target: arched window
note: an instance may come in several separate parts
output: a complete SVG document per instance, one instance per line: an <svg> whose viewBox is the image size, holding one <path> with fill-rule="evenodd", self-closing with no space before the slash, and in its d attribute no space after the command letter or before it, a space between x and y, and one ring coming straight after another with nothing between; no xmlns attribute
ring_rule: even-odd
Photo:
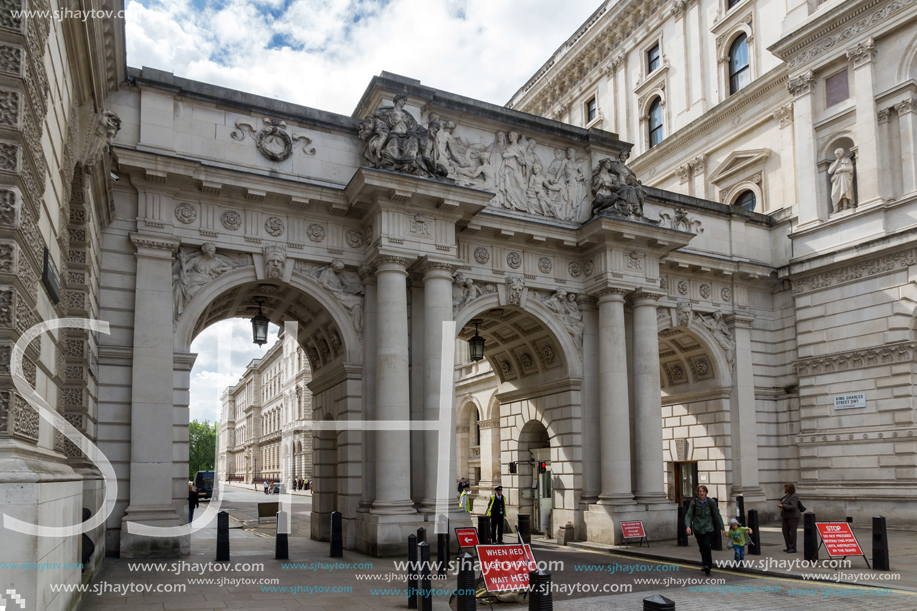
<svg viewBox="0 0 917 611"><path fill-rule="evenodd" d="M747 210L754 211L756 206L756 197L754 192L750 190L747 190L742 193L739 196L735 201L734 205L739 206Z"/></svg>
<svg viewBox="0 0 917 611"><path fill-rule="evenodd" d="M730 95L735 93L746 86L750 83L750 72L748 48L746 35L743 33L736 38L732 44L729 53L729 73Z"/></svg>
<svg viewBox="0 0 917 611"><path fill-rule="evenodd" d="M648 114L649 132L649 146L650 148L660 143L663 139L663 119L661 98L658 97L654 99L649 108Z"/></svg>

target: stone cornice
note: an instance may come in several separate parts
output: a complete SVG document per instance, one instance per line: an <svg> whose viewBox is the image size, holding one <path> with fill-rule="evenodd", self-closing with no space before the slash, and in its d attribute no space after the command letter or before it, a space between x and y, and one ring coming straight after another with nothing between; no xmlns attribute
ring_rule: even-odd
<svg viewBox="0 0 917 611"><path fill-rule="evenodd" d="M856 350L822 356L805 358L795 361L794 366L798 376L804 376L877 366L887 364L906 362L912 362L917 352L917 342L909 342Z"/></svg>
<svg viewBox="0 0 917 611"><path fill-rule="evenodd" d="M903 251L849 264L839 268L791 279L793 287L793 293L796 295L813 291L855 280L908 267L917 263L917 258L913 249Z"/></svg>
<svg viewBox="0 0 917 611"><path fill-rule="evenodd" d="M129 236L131 241L137 249L138 256L142 254L149 256L161 256L170 258L180 245L180 241L170 236L162 236L134 233L130 233ZM159 250L160 253L154 252Z"/></svg>

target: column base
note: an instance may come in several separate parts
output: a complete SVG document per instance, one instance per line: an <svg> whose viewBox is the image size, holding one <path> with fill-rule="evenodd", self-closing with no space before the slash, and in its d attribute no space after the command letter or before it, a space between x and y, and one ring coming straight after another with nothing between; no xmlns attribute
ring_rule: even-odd
<svg viewBox="0 0 917 611"><path fill-rule="evenodd" d="M172 505L131 505L127 509L122 519L120 541L120 557L131 559L160 558L174 558L190 555L190 535L180 536L158 537L133 534L129 532L127 522L134 522L148 526L165 527L179 526L182 522Z"/></svg>
<svg viewBox="0 0 917 611"><path fill-rule="evenodd" d="M647 493L635 492L634 496L637 504L644 504L648 505L657 504L669 504L671 502L664 492L657 492Z"/></svg>
<svg viewBox="0 0 917 611"><path fill-rule="evenodd" d="M635 504L634 494L629 493L619 493L615 494L599 494L597 503L600 505L621 506L631 506Z"/></svg>
<svg viewBox="0 0 917 611"><path fill-rule="evenodd" d="M417 529L423 527L428 530L427 542L435 547L435 538L432 534L432 527L423 514L403 515L382 515L370 512L357 514L355 523L356 531L355 547L357 551L377 557L405 556L407 552L407 537L412 534L416 534Z"/></svg>
<svg viewBox="0 0 917 611"><path fill-rule="evenodd" d="M625 521L642 521L648 540L653 541L676 539L677 533L677 508L673 503L648 505L634 504L629 506L591 505L584 515L586 529L587 541L613 545L622 545L624 541L619 523Z"/></svg>
<svg viewBox="0 0 917 611"><path fill-rule="evenodd" d="M417 510L414 508L414 504L412 500L389 501L381 501L377 500L373 502L370 513L376 515L399 515L416 514Z"/></svg>

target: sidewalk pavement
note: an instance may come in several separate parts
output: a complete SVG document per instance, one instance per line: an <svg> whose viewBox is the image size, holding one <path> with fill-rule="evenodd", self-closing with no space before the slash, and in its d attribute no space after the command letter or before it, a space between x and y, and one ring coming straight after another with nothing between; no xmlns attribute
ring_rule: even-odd
<svg viewBox="0 0 917 611"><path fill-rule="evenodd" d="M890 564L890 571L878 571L867 568L867 564L862 556L847 558L851 565L841 569L824 568L804 562L803 547L803 530L800 525L797 544L798 554L785 553L782 533L780 527L764 526L760 528L761 556L748 554L750 547L746 547L746 561L753 566L741 570L749 573L787 578L804 579L803 575L817 575L819 579L862 586L917 591L917 532L888 530ZM699 551L694 537L689 537L689 546L679 547L676 540L653 542L649 546L638 547L638 542L628 543L627 547L585 542L570 543L570 547L599 552L603 552L673 563L701 566ZM872 529L852 528L859 544L872 566ZM727 548L724 537L722 551L713 551L714 565L719 561L725 562L734 560L734 551ZM830 559L823 546L819 552L819 565ZM557 545L553 540L543 539L538 542ZM724 566L724 570L735 570Z"/></svg>

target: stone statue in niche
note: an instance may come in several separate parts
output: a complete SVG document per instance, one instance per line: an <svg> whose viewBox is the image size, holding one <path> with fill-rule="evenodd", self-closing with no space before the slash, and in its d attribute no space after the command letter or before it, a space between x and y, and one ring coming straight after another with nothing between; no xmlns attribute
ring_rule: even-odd
<svg viewBox="0 0 917 611"><path fill-rule="evenodd" d="M711 317L706 317L696 312L697 318L706 329L710 331L717 343L724 352L725 356L731 369L734 365L736 344L725 322L721 311L715 311Z"/></svg>
<svg viewBox="0 0 917 611"><path fill-rule="evenodd" d="M620 154L619 160L608 158L601 159L592 176L592 192L594 197L592 207L592 215L596 216L609 210L627 218L638 219L643 219L643 207L646 195L644 188L633 172L624 163L630 155L625 151Z"/></svg>
<svg viewBox="0 0 917 611"><path fill-rule="evenodd" d="M543 298L541 303L553 311L573 340L578 351L582 352L583 346L583 336L585 327L584 318L576 301L576 294L568 293L563 289L557 289L553 295Z"/></svg>
<svg viewBox="0 0 917 611"><path fill-rule="evenodd" d="M215 244L207 241L197 252L189 251L180 248L176 254L172 272L173 286L173 302L174 318L177 320L183 312L185 307L203 287L222 274L233 269L252 264L250 255L240 255L236 258L217 253Z"/></svg>
<svg viewBox="0 0 917 611"><path fill-rule="evenodd" d="M394 97L392 106L378 108L370 115L365 117L359 128L359 136L365 142L364 157L373 167L396 172L430 178L448 176L448 170L441 164L437 164L434 158L436 150L435 138L440 126L436 121L433 136L411 114L404 109L408 95L400 93Z"/></svg>
<svg viewBox="0 0 917 611"><path fill-rule="evenodd" d="M837 148L835 152L835 161L830 165L828 172L831 178L831 199L834 213L853 208L855 204L854 177L854 165L852 161L846 154L844 148Z"/></svg>
<svg viewBox="0 0 917 611"><path fill-rule="evenodd" d="M285 244L266 244L263 248L263 256L265 276L272 279L281 279L283 276L287 254Z"/></svg>
<svg viewBox="0 0 917 611"><path fill-rule="evenodd" d="M350 314L355 328L358 333L362 333L363 325L363 294L364 288L356 272L345 269L343 261L335 258L330 266L324 266L306 270L307 274L316 279Z"/></svg>
<svg viewBox="0 0 917 611"><path fill-rule="evenodd" d="M102 158L104 153L109 151L113 139L121 129L121 120L117 113L103 109L98 115L90 133L87 137L82 162L87 173L91 173L93 168Z"/></svg>

